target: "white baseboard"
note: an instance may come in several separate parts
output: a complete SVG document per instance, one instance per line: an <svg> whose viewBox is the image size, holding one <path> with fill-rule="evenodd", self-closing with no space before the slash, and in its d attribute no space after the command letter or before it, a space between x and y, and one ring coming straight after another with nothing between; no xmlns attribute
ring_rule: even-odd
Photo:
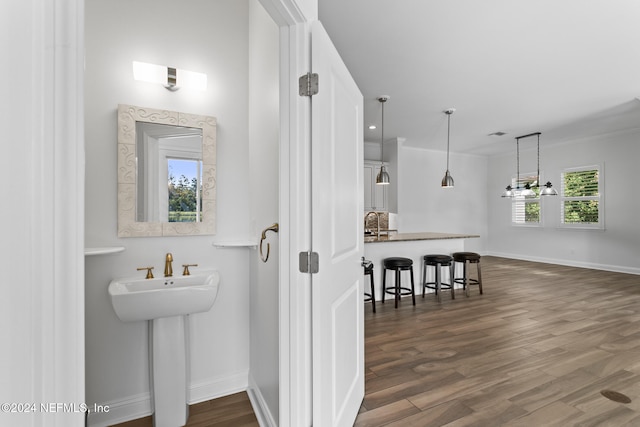
<svg viewBox="0 0 640 427"><path fill-rule="evenodd" d="M270 410L269 409L259 388L254 381L252 376L249 376L249 385L247 389L247 393L251 402L255 414L259 424L262 427L277 427L277 424Z"/></svg>
<svg viewBox="0 0 640 427"><path fill-rule="evenodd" d="M243 371L234 374L228 375L211 380L191 384L188 395L188 403L193 404L225 396L247 390L248 384L248 371Z"/></svg>
<svg viewBox="0 0 640 427"><path fill-rule="evenodd" d="M151 392L147 392L125 398L96 404L100 407L107 409L108 407L108 411L98 412L93 412L92 407L90 404L89 426L94 427L105 427L148 416L152 414ZM247 390L248 384L248 370L237 373L216 378L212 380L191 384L188 391L188 403L192 404L214 399Z"/></svg>
<svg viewBox="0 0 640 427"><path fill-rule="evenodd" d="M485 255L529 261L576 267L615 272L640 275L640 268L614 265L602 264L560 259L529 256L509 253L491 252L487 252Z"/></svg>
<svg viewBox="0 0 640 427"><path fill-rule="evenodd" d="M105 427L148 416L152 414L151 403L151 392L147 392L125 398L111 401L106 403L100 403L95 405L101 406L105 411L93 412L94 405L90 405L90 411L88 419L88 425L92 427Z"/></svg>

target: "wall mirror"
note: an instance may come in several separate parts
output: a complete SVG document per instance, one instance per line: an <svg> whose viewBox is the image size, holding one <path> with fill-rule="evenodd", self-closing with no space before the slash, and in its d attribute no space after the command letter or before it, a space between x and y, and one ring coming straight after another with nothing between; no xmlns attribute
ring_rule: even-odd
<svg viewBox="0 0 640 427"><path fill-rule="evenodd" d="M118 237L198 235L215 234L216 190L216 121L214 117L126 105L118 105Z"/></svg>

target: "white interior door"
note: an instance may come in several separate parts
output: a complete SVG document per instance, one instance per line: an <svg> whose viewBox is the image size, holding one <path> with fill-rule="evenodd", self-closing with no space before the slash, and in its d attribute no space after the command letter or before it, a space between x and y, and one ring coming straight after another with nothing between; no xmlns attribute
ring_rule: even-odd
<svg viewBox="0 0 640 427"><path fill-rule="evenodd" d="M312 70L319 75L319 92L312 97L312 250L319 254L319 272L312 276L312 288L313 426L352 426L364 396L364 331L363 308L363 271L361 265L363 250L363 110L362 95L321 24L315 21L311 30Z"/></svg>

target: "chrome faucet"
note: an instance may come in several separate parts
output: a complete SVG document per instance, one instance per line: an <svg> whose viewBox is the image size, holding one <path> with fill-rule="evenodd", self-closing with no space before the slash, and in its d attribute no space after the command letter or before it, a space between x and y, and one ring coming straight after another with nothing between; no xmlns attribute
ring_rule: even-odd
<svg viewBox="0 0 640 427"><path fill-rule="evenodd" d="M374 211L367 212L364 218L364 227L366 230L367 226L367 219L369 215L374 214L377 218L377 237L381 236L380 235L380 218L379 213Z"/></svg>
<svg viewBox="0 0 640 427"><path fill-rule="evenodd" d="M171 253L167 253L166 256L165 262L164 277L171 277L173 274L172 266L173 258Z"/></svg>

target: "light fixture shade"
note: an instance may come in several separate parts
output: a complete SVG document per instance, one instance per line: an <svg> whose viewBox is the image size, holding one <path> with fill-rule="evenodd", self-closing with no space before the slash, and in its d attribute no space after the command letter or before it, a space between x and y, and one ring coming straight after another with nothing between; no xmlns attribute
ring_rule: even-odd
<svg viewBox="0 0 640 427"><path fill-rule="evenodd" d="M380 170L376 178L376 184L379 185L387 185L391 182L390 181L389 175L386 170L386 167L383 165Z"/></svg>
<svg viewBox="0 0 640 427"><path fill-rule="evenodd" d="M133 69L134 79L138 81L142 81L150 83L162 84L163 85L167 84L168 78L168 68L164 66L153 64L133 61Z"/></svg>
<svg viewBox="0 0 640 427"><path fill-rule="evenodd" d="M557 196L558 194L557 190L552 187L552 183L549 181L545 184L545 188L542 189L540 194L544 196Z"/></svg>
<svg viewBox="0 0 640 427"><path fill-rule="evenodd" d="M207 75L203 73L179 69L177 71L177 81L181 87L199 90L202 91L206 90L207 86Z"/></svg>
<svg viewBox="0 0 640 427"><path fill-rule="evenodd" d="M515 194L510 184L504 189L506 190L502 193L501 197L506 198L513 198Z"/></svg>
<svg viewBox="0 0 640 427"><path fill-rule="evenodd" d="M449 170L447 170L442 180L441 185L444 188L450 188L454 187L454 181L451 175L450 174Z"/></svg>
<svg viewBox="0 0 640 427"><path fill-rule="evenodd" d="M526 183L522 191L520 191L519 195L526 198L534 198L536 197L536 193L531 189L530 184Z"/></svg>

